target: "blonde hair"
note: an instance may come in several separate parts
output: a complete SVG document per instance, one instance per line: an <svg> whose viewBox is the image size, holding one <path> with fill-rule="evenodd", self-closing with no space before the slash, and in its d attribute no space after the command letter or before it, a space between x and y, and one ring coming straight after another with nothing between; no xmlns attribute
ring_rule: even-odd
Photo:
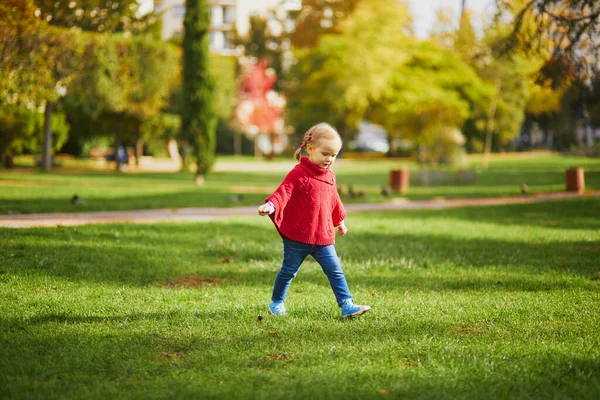
<svg viewBox="0 0 600 400"><path fill-rule="evenodd" d="M335 128L327 123L323 122L315 125L306 131L303 137L302 143L295 153L294 156L296 160L300 160L302 153L303 149L306 149L307 144L311 144L315 146L320 142L324 140L338 140L342 143L341 137Z"/></svg>

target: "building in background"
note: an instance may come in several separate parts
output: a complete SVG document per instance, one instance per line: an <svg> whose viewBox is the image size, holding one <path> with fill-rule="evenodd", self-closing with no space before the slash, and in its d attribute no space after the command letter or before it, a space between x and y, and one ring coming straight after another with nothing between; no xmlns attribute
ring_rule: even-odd
<svg viewBox="0 0 600 400"><path fill-rule="evenodd" d="M210 49L213 52L223 54L235 54L235 47L233 43L233 36L238 17L237 0L210 0L211 14ZM185 15L185 0L154 0L154 9L156 13L161 14L162 18L162 26L161 39L166 40L183 36L183 22Z"/></svg>
<svg viewBox="0 0 600 400"><path fill-rule="evenodd" d="M249 27L249 17L256 14L268 16L269 10L278 9L292 10L301 8L302 0L209 0L211 7L211 19L210 48L212 52L223 54L236 54L233 40L235 30L241 35L245 35ZM164 40L181 37L183 33L183 21L185 14L185 0L154 0L154 11L162 15L162 27L161 38Z"/></svg>

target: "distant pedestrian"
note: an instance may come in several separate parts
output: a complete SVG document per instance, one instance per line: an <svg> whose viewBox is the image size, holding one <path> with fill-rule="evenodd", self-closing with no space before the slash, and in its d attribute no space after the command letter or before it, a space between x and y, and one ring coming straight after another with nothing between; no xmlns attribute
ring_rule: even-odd
<svg viewBox="0 0 600 400"><path fill-rule="evenodd" d="M291 283L305 258L310 254L320 264L329 281L341 310L342 317L348 317L362 314L370 310L369 306L355 304L334 246L336 227L339 234L345 235L348 230L344 222L346 212L337 191L334 173L330 169L342 147L342 140L335 128L324 122L311 127L305 134L302 143L296 152L295 157L299 162L287 175L281 184L258 210L259 216L269 215L283 239L284 257L281 269L276 278L269 309L273 315L287 315L284 302ZM303 151L307 153L307 157L301 156Z"/></svg>

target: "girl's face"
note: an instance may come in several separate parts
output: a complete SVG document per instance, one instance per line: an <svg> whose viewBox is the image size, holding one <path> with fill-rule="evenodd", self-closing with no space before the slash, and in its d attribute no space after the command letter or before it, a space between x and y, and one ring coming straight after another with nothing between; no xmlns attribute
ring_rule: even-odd
<svg viewBox="0 0 600 400"><path fill-rule="evenodd" d="M341 141L337 139L325 139L321 140L314 145L309 143L306 148L310 160L317 165L322 168L330 168L333 164L338 154L341 149Z"/></svg>

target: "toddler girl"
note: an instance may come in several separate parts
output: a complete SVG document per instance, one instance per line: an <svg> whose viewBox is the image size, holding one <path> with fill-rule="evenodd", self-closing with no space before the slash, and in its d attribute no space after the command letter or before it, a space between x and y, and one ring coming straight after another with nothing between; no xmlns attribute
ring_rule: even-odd
<svg viewBox="0 0 600 400"><path fill-rule="evenodd" d="M284 249L284 258L281 269L276 278L269 308L271 313L278 316L287 314L284 303L288 289L300 266L309 254L320 264L330 283L343 317L357 316L370 310L369 306L355 304L349 290L341 264L334 247L336 227L339 234L345 235L348 230L344 223L346 213L337 191L335 177L331 168L342 146L342 141L337 131L330 124L320 123L309 129L305 134L301 145L295 154L295 158L300 161L287 175L281 184L258 210L259 216L269 215L283 239ZM309 157L300 157L304 149Z"/></svg>

